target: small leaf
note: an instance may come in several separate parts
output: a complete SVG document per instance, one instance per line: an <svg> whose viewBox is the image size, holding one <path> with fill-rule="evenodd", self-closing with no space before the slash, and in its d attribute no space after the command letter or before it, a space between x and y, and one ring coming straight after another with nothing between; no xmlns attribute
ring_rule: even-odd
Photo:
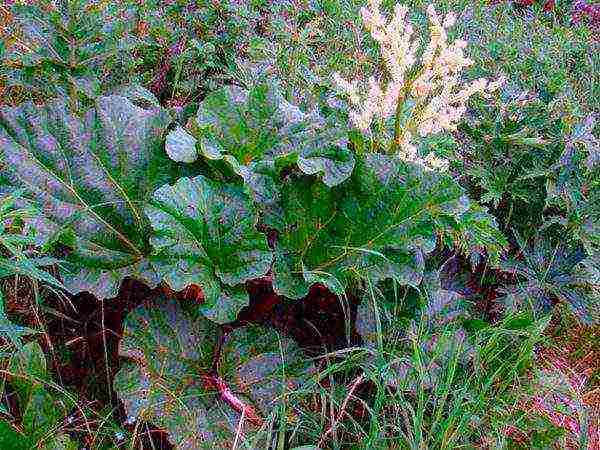
<svg viewBox="0 0 600 450"><path fill-rule="evenodd" d="M178 126L175 130L171 131L167 136L166 141L166 152L171 159L178 162L191 163L195 161L198 157L196 149L196 139L192 136L182 127Z"/></svg>
<svg viewBox="0 0 600 450"><path fill-rule="evenodd" d="M31 342L19 348L12 354L8 364L7 371L10 375L10 385L15 392L20 414L20 427L31 444L31 448L37 448L43 440L46 448L65 448L63 447L54 447L58 441L48 440L49 434L55 434L57 427L69 413L69 407L64 400L70 398L62 392L59 398L52 389L52 383L47 370L45 356L40 346L35 342Z"/></svg>

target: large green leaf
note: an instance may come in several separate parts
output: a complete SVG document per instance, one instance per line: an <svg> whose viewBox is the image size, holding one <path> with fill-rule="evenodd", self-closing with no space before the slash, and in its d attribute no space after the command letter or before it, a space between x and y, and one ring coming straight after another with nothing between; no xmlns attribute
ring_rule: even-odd
<svg viewBox="0 0 600 450"><path fill-rule="evenodd" d="M273 258L264 235L255 229L258 219L251 200L242 188L213 182L202 176L191 178L181 178L173 186L165 185L156 191L145 211L155 231L151 240L157 256L162 262L159 268L160 277L165 279L173 289L180 290L191 284L201 285L206 300L201 309L206 316L220 323L233 321L241 308L248 303L248 295L241 284L248 280L263 276L269 269Z"/></svg>
<svg viewBox="0 0 600 450"><path fill-rule="evenodd" d="M12 184L25 188L27 197L44 213L34 224L43 241L60 241L72 250L67 257L70 267L62 272L65 286L73 293L89 291L102 298L115 296L123 277L136 277L154 287L160 280L153 262L148 258L151 248L148 241L149 226L143 212L143 205L157 187L174 179L177 172L175 164L167 158L162 147L162 137L170 121L168 114L159 108L143 109L121 96L100 97L94 107L76 115L63 100L41 107L27 104L14 108L0 109L0 150L4 163L2 174Z"/></svg>
<svg viewBox="0 0 600 450"><path fill-rule="evenodd" d="M227 336L223 350L225 354L217 375L211 372L217 340L217 327L197 314L194 309L188 310L174 300L158 299L138 307L127 316L119 354L127 358L115 379L115 389L125 405L129 421L142 420L150 421L168 432L171 443L178 449L202 449L229 448L238 436L239 448L268 448L256 443L260 433L259 424L251 421L249 416L240 424L241 414L226 398L233 396L251 407L258 418L265 420L281 402L281 394L297 385L310 364L301 356L297 347L292 341L279 337L275 332L260 328L239 329ZM217 380L223 383L224 389L216 390L214 384Z"/></svg>
<svg viewBox="0 0 600 450"><path fill-rule="evenodd" d="M249 91L232 85L208 95L200 105L196 118L189 131L179 128L171 132L167 140L167 152L175 161L190 162L196 159L199 146L200 154L208 160L222 160L238 175L242 177L259 201L269 201L276 193L273 181L280 169L295 164L303 173L319 175L327 186L336 186L349 177L354 166L354 159L347 147L347 137L343 130L328 125L324 119L314 112L309 114L304 112L284 99L274 86L264 82L256 84Z"/></svg>
<svg viewBox="0 0 600 450"><path fill-rule="evenodd" d="M311 284L321 282L338 292L342 291L352 278L363 280L369 278L373 283L390 278L402 284L416 285L420 284L424 261L424 256L435 248L437 235L452 231L469 207L468 201L457 184L448 177L423 171L396 158L371 153L355 170L352 179L335 189L330 189L307 178L291 180L282 187L279 208L270 210L266 217L266 223L279 231L275 254L274 272L274 285L277 292L288 297L299 298L306 295Z"/></svg>

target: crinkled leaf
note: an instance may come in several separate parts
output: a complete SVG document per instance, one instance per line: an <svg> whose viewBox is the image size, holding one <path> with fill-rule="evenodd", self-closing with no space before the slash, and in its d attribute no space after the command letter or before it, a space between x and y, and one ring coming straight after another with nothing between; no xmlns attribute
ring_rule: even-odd
<svg viewBox="0 0 600 450"><path fill-rule="evenodd" d="M255 227L258 219L251 200L241 188L214 182L202 176L191 178L180 178L173 186L165 185L156 191L150 203L145 210L154 231L151 240L157 258L161 261L158 271L174 290L180 290L193 283L203 288L205 298L204 313L210 318L220 323L234 320L240 309L247 304L248 295L240 285L247 281L264 275L270 268L272 256L264 234L258 232Z"/></svg>
<svg viewBox="0 0 600 450"><path fill-rule="evenodd" d="M148 302L129 313L125 321L123 337L119 349L119 354L128 359L122 365L114 380L114 388L125 407L129 424L139 420L149 421L169 432L171 442L179 448L209 448L203 444L209 442L224 442L217 420L209 420L209 411L218 397L213 393L206 392L201 377L202 372L209 370L217 336L215 325L192 313L186 313L175 300L160 298L153 302ZM214 408L217 417L221 408ZM225 421L225 417L221 417L220 422Z"/></svg>
<svg viewBox="0 0 600 450"><path fill-rule="evenodd" d="M142 420L150 421L168 432L171 443L178 449L202 449L227 448L234 441L238 430L242 430L241 441L248 443L257 440L259 429L247 419L240 425L241 414L205 381L212 364L216 343L217 330L215 325L172 300L159 299L146 303L130 313L126 320L120 354L129 359L122 366L115 379L115 389L125 405L129 421ZM280 337L274 332L259 328L238 329L228 336L223 348L224 356L218 375L225 383L229 393L255 409L260 417L265 418L281 403L278 397L288 385L293 385L301 374L293 368L305 370L308 365L305 358L299 359L299 349L290 341ZM266 446L250 444L250 448L266 448Z"/></svg>
<svg viewBox="0 0 600 450"><path fill-rule="evenodd" d="M393 279L402 284L416 285L420 284L424 263L424 256L435 248L437 235L445 231L450 233L469 206L459 186L451 179L407 165L394 157L372 154L355 171L352 180L332 190L307 178L291 180L282 186L279 209L267 212L265 223L279 231L275 252L274 273L274 286L278 293L293 298L304 297L315 278L337 291L346 287L351 278L368 279L375 283L385 279Z"/></svg>
<svg viewBox="0 0 600 450"><path fill-rule="evenodd" d="M308 114L286 101L272 84L262 82L248 90L231 85L207 96L199 107L192 134L198 137L203 157L212 160L224 160L264 202L276 196L272 179L277 176L277 171L271 169L268 173L264 173L264 164L275 167L279 170L286 166L295 165L304 173L320 176L327 186L336 186L349 177L354 166L354 159L347 147L347 137L344 131L329 124L316 113ZM187 162L193 159L189 136L185 137ZM182 132L177 130L172 135L182 141Z"/></svg>
<svg viewBox="0 0 600 450"><path fill-rule="evenodd" d="M89 291L102 298L115 296L122 279L129 276L143 280L154 287L160 280L150 259L149 226L143 212L143 205L157 187L172 180L177 173L176 165L167 158L162 147L162 135L171 120L166 112L158 108L142 109L120 95L99 98L95 107L87 110L80 116L72 112L65 101L57 101L43 107L26 104L19 107L0 109L0 148L4 162L3 174L12 184L25 187L28 197L43 214L34 224L40 237L47 241L59 241L72 249L67 258L71 266L62 272L65 286L73 293Z"/></svg>
<svg viewBox="0 0 600 450"><path fill-rule="evenodd" d="M267 414L274 409L281 403L288 392L298 389L312 371L312 363L304 357L299 347L290 339L280 337L276 332L257 326L252 326L237 329L229 335L223 347L223 360L220 366L221 377L231 381L232 390L242 395L258 408L263 414Z"/></svg>

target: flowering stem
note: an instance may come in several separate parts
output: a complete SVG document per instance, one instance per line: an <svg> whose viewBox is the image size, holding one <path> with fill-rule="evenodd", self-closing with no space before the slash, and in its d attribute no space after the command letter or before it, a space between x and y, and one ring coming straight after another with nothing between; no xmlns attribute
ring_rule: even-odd
<svg viewBox="0 0 600 450"><path fill-rule="evenodd" d="M391 146L392 152L396 152L400 151L406 130L401 128L401 117L403 112L404 106L406 99L406 93L411 91L412 85L416 77L409 77L405 82L401 90L398 98L396 110L395 114L395 118L394 141Z"/></svg>
<svg viewBox="0 0 600 450"><path fill-rule="evenodd" d="M399 151L401 146L403 135L401 128L401 118L406 97L406 93L410 88L412 81L407 81L409 82L405 82L402 88L398 97L395 115L394 140L392 144L391 149L392 153Z"/></svg>
<svg viewBox="0 0 600 450"><path fill-rule="evenodd" d="M400 142L401 137L401 133L400 129L401 125L401 118L403 103L403 90L398 100L395 116L394 140L392 147L392 151L397 151L400 149L401 141Z"/></svg>

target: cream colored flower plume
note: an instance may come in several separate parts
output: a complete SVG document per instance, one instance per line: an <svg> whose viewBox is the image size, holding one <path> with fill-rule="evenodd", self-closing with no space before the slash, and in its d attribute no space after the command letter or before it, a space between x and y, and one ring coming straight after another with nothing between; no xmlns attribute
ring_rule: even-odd
<svg viewBox="0 0 600 450"><path fill-rule="evenodd" d="M466 111L466 101L477 92L487 96L504 82L504 77L490 84L484 77L461 86L460 74L464 68L473 64L472 60L466 57L464 53L467 43L459 39L449 43L446 30L453 26L457 17L452 11L440 18L432 4L426 9L429 20L430 41L418 57L417 53L420 47L419 38L413 37L414 29L407 19L408 7L397 3L392 17L388 20L380 12L380 0L369 0L369 6L361 8L361 14L365 27L378 44L387 74L385 83L372 77L368 81L368 86L361 86L358 80L347 81L338 74L334 74L333 80L339 90L347 95L353 108L350 114L351 123L364 133L369 133L374 119L386 119L398 112L409 98L415 103L408 120L396 129L394 145L403 159L419 163L431 170L447 170L448 162L431 153L420 159L413 141L415 135L425 136L453 130Z"/></svg>

